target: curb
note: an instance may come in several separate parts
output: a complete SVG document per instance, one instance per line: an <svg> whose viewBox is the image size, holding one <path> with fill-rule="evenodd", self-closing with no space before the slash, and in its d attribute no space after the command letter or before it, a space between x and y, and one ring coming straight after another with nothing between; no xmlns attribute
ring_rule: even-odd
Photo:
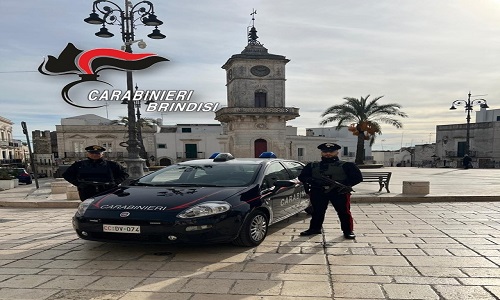
<svg viewBox="0 0 500 300"><path fill-rule="evenodd" d="M81 201L68 200L64 202L46 201L39 201L41 202L33 201L0 201L0 208L77 208Z"/></svg>
<svg viewBox="0 0 500 300"><path fill-rule="evenodd" d="M352 197L351 200L352 203L386 203L409 202L496 202L500 201L500 196L440 196L410 195L405 196L385 197L369 197Z"/></svg>

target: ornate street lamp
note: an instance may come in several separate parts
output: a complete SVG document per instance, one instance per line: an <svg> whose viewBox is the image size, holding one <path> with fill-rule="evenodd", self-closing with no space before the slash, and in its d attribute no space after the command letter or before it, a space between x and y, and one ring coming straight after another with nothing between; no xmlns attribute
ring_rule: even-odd
<svg viewBox="0 0 500 300"><path fill-rule="evenodd" d="M124 43L124 52L132 53L131 45L137 41L140 49L146 46L142 40L136 41L134 31L139 22L146 26L155 26L155 29L147 36L153 39L162 39L166 37L157 27L164 23L158 19L154 12L154 5L149 1L141 1L134 5L131 1L125 0L125 10L114 2L106 0L97 0L93 2L92 12L84 21L90 24L99 25L103 25L95 35L104 38L109 38L115 35L107 30L106 25L117 25L121 27L121 36ZM127 164L129 174L131 178L137 178L144 175L143 166L145 160L140 158L140 145L138 139L136 123L134 101L124 101L123 104L127 104L128 112L128 139L127 143L128 159L125 160ZM127 70L127 90L134 94L132 72Z"/></svg>
<svg viewBox="0 0 500 300"><path fill-rule="evenodd" d="M451 105L450 110L454 110L457 109L455 106L465 105L465 110L467 113L466 122L467 120L466 133L466 143L465 154L469 155L470 153L470 122L471 116L470 118L470 113L473 109L474 104L475 105L480 105L481 108L489 108L485 99L475 99L471 100L471 94L469 91L468 96L468 100L456 100L452 102L452 107Z"/></svg>
<svg viewBox="0 0 500 300"><path fill-rule="evenodd" d="M140 111L142 98L138 100L134 100L134 104L136 109L137 131L137 137L139 142L140 152L140 156L146 159L147 159L147 153L145 149L144 143L142 135L142 124L140 123L141 117L141 113ZM153 103L156 101L152 100L147 100L145 103L146 107L147 106L151 103ZM137 91L138 89L137 83L134 90ZM146 161L147 167L149 167L148 161Z"/></svg>

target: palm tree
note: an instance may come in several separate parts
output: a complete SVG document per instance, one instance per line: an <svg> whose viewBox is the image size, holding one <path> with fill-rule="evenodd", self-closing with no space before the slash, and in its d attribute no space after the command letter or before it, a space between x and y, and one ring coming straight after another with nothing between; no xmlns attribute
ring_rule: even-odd
<svg viewBox="0 0 500 300"><path fill-rule="evenodd" d="M377 102L384 96L379 96L368 102L369 95L360 99L349 97L343 98L345 102L341 104L330 107L320 115L325 118L319 123L322 125L333 122L338 122L335 130L339 130L349 123L348 130L358 136L355 163L359 165L364 163L364 140L370 140L370 147L375 142L375 134L382 135L380 123L390 124L398 128L402 128L402 123L391 116L408 117L406 113L400 111L401 105L394 103L379 105Z"/></svg>

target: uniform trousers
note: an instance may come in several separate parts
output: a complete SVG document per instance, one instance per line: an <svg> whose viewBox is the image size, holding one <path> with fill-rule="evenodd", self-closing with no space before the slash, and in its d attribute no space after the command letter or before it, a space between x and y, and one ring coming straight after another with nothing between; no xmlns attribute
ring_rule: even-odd
<svg viewBox="0 0 500 300"><path fill-rule="evenodd" d="M350 193L344 194L340 194L333 192L325 193L319 189L312 189L310 193L310 199L313 210L309 229L315 231L321 231L329 201L331 203L336 211L340 221L341 229L344 233L351 233L353 230L353 219L350 210Z"/></svg>

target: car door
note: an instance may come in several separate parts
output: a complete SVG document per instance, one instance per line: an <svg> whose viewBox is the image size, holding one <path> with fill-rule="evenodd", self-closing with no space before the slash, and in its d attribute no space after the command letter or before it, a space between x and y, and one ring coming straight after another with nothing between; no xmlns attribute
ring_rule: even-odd
<svg viewBox="0 0 500 300"><path fill-rule="evenodd" d="M302 171L304 165L297 161L282 161L283 164L289 172L291 179L297 183L294 188L294 192L292 197L293 201L290 201L286 209L288 214L296 213L302 210L309 205L309 196L305 192L303 184L298 180L298 177Z"/></svg>
<svg viewBox="0 0 500 300"><path fill-rule="evenodd" d="M289 180L290 176L284 166L278 162L273 162L267 166L264 172L263 180L261 184L262 194L267 196L271 204L274 219L280 219L286 216L287 199L294 194L295 186L279 188L274 186L274 182L278 180Z"/></svg>

